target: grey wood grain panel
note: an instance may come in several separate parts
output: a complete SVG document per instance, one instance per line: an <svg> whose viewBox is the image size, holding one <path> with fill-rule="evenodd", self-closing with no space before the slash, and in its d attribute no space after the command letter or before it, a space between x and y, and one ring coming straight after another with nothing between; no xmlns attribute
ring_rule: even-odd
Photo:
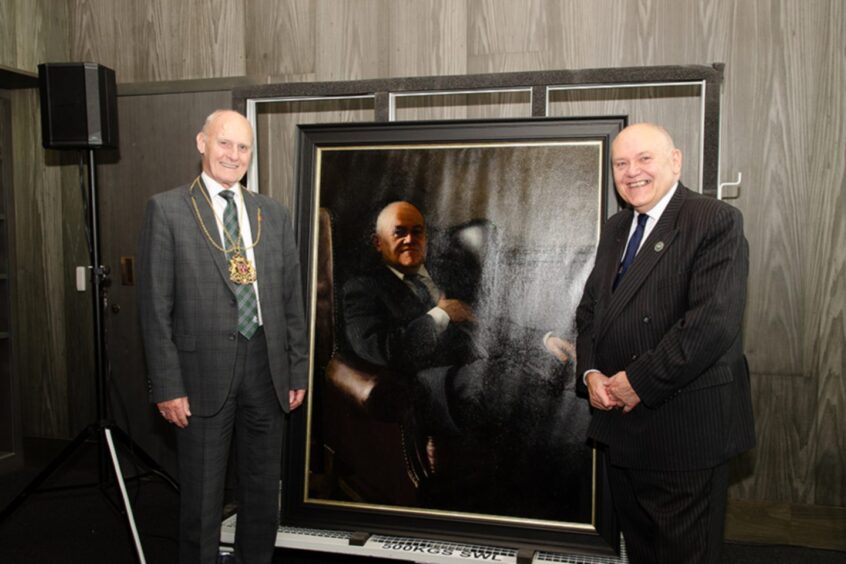
<svg viewBox="0 0 846 564"><path fill-rule="evenodd" d="M21 389L22 428L25 436L53 437L60 438L69 436L68 421L68 384L65 349L64 301L65 297L62 220L62 168L55 165L59 156L55 153L46 154L40 145L40 132L38 94L33 89L11 92L13 144L16 160L13 173L16 231L16 253L17 321L15 346Z"/></svg>
<svg viewBox="0 0 846 564"><path fill-rule="evenodd" d="M631 31L637 24L639 3L610 0L559 2L548 0L545 7L548 42L544 55L544 68L600 68L648 64L635 58L635 44L631 37Z"/></svg>
<svg viewBox="0 0 846 564"><path fill-rule="evenodd" d="M359 0L355 2L339 2L332 0L314 0L316 4L316 30L315 76L317 80L349 80L382 77L387 76L388 66L387 40L388 18L391 2L384 0Z"/></svg>
<svg viewBox="0 0 846 564"><path fill-rule="evenodd" d="M808 155L806 142L809 109L796 104L805 97L806 80L791 76L798 61L789 52L790 37L787 31L792 16L784 10L787 3L768 4L738 2L735 9L732 25L733 46L728 62L729 78L735 97L726 109L724 135L728 170L742 171L745 178L741 198L735 202L744 211L747 237L750 243L750 281L746 313L745 334L747 355L753 372L794 374L806 372L802 345L803 243L808 201L803 195L808 178L805 168ZM814 18L810 11L805 17Z"/></svg>
<svg viewBox="0 0 846 564"><path fill-rule="evenodd" d="M68 6L66 2L52 2L48 0L11 0L15 5L14 28L5 30L6 33L13 33L16 37L16 49L17 61L16 68L37 73L37 65L42 62L65 61L68 55Z"/></svg>
<svg viewBox="0 0 846 564"><path fill-rule="evenodd" d="M734 499L753 499L797 503L813 503L813 482L808 472L812 465L815 442L813 434L814 421L812 416L817 406L816 390L804 379L791 376L752 373L753 404L758 444L749 456L748 468L730 490L730 497Z"/></svg>
<svg viewBox="0 0 846 564"><path fill-rule="evenodd" d="M517 3L506 0L467 0L468 30L467 50L469 55L479 55L539 52L546 49L547 28L544 24L550 3L540 0L527 0Z"/></svg>
<svg viewBox="0 0 846 564"><path fill-rule="evenodd" d="M3 27L0 31L0 65L12 68L18 68L17 53L17 40L16 35L6 22L16 22L16 2L4 1L0 3L0 27Z"/></svg>
<svg viewBox="0 0 846 564"><path fill-rule="evenodd" d="M69 38L70 60L96 62L115 70L117 82L132 80L136 77L120 65L119 52L125 51L123 42L119 38L129 37L120 33L118 26L118 20L128 20L125 13L120 13L120 18L117 17L119 11L127 9L121 3L110 0L72 0L69 16Z"/></svg>
<svg viewBox="0 0 846 564"><path fill-rule="evenodd" d="M846 212L846 161L843 157L846 144L846 97L842 91L846 82L846 9L841 1L829 4L808 22L824 48L817 52L804 51L818 56L808 94L815 97L813 120L809 138L808 179L804 194L809 200L809 220L806 224L806 247L804 273L808 290L803 304L805 328L803 347L806 352L810 373L816 377L818 393L814 434L817 446L812 478L815 485L813 502L822 505L846 505L846 352Z"/></svg>
<svg viewBox="0 0 846 564"><path fill-rule="evenodd" d="M123 1L114 4L112 20L108 21L108 10L96 16L107 20L100 28L104 37L77 41L73 45L101 40L108 46L110 29L115 41L115 71L122 81L147 81L223 77L244 75L246 68L244 35L245 31L244 0L187 0L183 1L165 0L151 0L144 2ZM76 6L72 9L86 10L85 6ZM73 0L74 3L88 0Z"/></svg>
<svg viewBox="0 0 846 564"><path fill-rule="evenodd" d="M291 0L280 2L273 0L258 0L246 2L246 71L247 75L271 82L270 78L290 74L308 74L314 72L315 60L315 3L310 0Z"/></svg>
<svg viewBox="0 0 846 564"><path fill-rule="evenodd" d="M531 118L531 96L529 91L522 92L497 92L461 95L416 96L399 98L396 103L396 121L463 119Z"/></svg>
<svg viewBox="0 0 846 564"><path fill-rule="evenodd" d="M387 76L422 76L466 73L467 29L467 13L464 2L449 0L395 0L389 3L388 38L389 67Z"/></svg>

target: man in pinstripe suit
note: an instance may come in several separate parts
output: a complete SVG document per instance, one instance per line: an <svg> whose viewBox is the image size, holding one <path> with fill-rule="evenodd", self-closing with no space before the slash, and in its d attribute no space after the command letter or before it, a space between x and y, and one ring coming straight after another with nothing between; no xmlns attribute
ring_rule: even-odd
<svg viewBox="0 0 846 564"><path fill-rule="evenodd" d="M603 228L594 265L577 312L577 356L581 390L588 394L593 411L588 435L606 455L612 498L632 563L717 563L722 543L729 459L755 445L749 379L741 342L741 323L745 302L748 255L741 214L733 207L690 191L679 182L683 157L664 128L651 124L637 124L624 129L613 142L611 155L617 193L632 207L612 216Z"/></svg>
<svg viewBox="0 0 846 564"><path fill-rule="evenodd" d="M288 210L270 198L247 191L239 183L250 163L254 136L248 120L232 110L212 112L195 141L202 156L203 173L189 185L155 195L147 204L140 244L139 279L139 309L148 369L150 396L164 419L175 426L178 450L180 491L180 563L213 563L217 561L226 468L231 441L235 444L238 475L238 513L235 547L236 563L271 563L277 528L281 454L285 415L303 402L307 379L307 349L299 266Z"/></svg>

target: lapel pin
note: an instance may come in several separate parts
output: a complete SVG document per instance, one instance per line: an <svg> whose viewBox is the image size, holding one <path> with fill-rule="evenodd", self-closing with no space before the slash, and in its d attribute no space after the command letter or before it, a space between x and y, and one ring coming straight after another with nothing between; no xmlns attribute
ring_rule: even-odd
<svg viewBox="0 0 846 564"><path fill-rule="evenodd" d="M661 252L665 246L663 241L660 241L655 244L654 249L655 252Z"/></svg>

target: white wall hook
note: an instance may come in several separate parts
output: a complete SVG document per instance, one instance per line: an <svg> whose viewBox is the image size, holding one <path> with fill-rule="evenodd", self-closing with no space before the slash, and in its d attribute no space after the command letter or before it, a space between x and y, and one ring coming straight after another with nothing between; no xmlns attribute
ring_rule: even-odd
<svg viewBox="0 0 846 564"><path fill-rule="evenodd" d="M731 199L735 199L739 197L740 191L739 187L741 183L742 177L742 173L738 172L736 181L732 182L723 182L718 185L717 196L717 200ZM724 187L738 187L738 190L734 191L734 193L730 195L724 195Z"/></svg>

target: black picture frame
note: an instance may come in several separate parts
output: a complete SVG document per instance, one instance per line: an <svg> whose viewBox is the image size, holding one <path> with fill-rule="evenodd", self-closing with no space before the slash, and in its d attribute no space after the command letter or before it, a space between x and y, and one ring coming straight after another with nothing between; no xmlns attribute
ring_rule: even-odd
<svg viewBox="0 0 846 564"><path fill-rule="evenodd" d="M525 508L496 510L500 482L476 492L479 499L491 499L481 511L447 505L411 502L406 494L373 494L356 479L364 472L343 477L338 453L343 447L325 442L335 427L346 429L361 412L361 406L328 405L331 394L326 378L326 362L340 353L337 341L343 339L342 290L345 281L378 263L378 255L367 256L374 215L386 202L402 198L414 202L426 216L431 245L444 252L454 225L505 224L503 259L512 271L515 264L532 272L566 273L556 278L558 296L565 294L569 319L557 328L571 338L575 307L592 260L601 224L621 207L613 186L609 155L610 142L626 124L626 116L580 118L300 125L294 222L300 249L311 343L310 390L305 407L293 413L287 437L284 484L283 522L287 525L406 536L540 550L606 554L619 553L619 533L607 489L603 460L576 431L562 436L589 475L589 484L581 488L585 474L579 473L571 520L560 520L545 508L534 516L532 502L544 505L545 490L555 500L556 476L536 470L548 459L558 461L559 439L542 439L521 467L491 449L513 486L503 497L503 504L524 498L523 486L534 488ZM542 303L521 303L505 310L533 320L555 314L556 308L545 306L544 284L528 282L524 288L517 277L504 284L510 305L516 294ZM587 424L587 401L581 397L569 413L578 411L578 426ZM565 391L549 392L574 395L572 365ZM329 268L320 245L332 249ZM567 271L577 269L579 282L570 281ZM534 396L547 399L547 388L539 387ZM365 438L381 449L377 435ZM480 208L496 218L476 216ZM542 429L553 435L561 429ZM563 500L574 496L565 489ZM457 458L471 458L468 450Z"/></svg>

